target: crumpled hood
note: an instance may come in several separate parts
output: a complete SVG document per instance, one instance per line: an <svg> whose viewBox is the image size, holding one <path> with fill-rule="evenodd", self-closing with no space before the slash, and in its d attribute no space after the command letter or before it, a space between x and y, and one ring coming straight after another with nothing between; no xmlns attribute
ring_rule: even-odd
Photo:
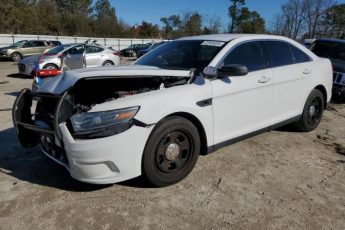
<svg viewBox="0 0 345 230"><path fill-rule="evenodd" d="M127 77L134 78L153 77L157 76L168 77L180 77L182 78L191 77L192 74L191 71L179 70L171 70L161 69L157 67L140 65L124 65L126 66L104 67L88 68L76 70L68 71L53 78L45 83L42 87L36 91L40 93L45 93L59 95L63 93L67 90L71 88L78 80L86 78L116 78Z"/></svg>

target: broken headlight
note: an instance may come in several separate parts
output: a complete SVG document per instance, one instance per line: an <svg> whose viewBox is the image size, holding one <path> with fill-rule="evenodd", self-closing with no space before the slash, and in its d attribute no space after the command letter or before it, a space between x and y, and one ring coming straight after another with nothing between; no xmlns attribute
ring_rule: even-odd
<svg viewBox="0 0 345 230"><path fill-rule="evenodd" d="M87 112L76 114L70 118L71 123L73 130L77 133L90 133L96 131L102 130L102 129L106 130L109 128L126 123L134 117L138 111L140 107L133 107L127 108L108 111L96 112Z"/></svg>

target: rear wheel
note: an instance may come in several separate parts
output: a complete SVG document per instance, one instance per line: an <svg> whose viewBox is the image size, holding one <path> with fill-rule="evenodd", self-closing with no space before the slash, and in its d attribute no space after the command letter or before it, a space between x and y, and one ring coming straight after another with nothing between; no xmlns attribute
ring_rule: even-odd
<svg viewBox="0 0 345 230"><path fill-rule="evenodd" d="M15 52L11 54L11 59L16 62L18 62L22 59L22 55L20 53L16 52Z"/></svg>
<svg viewBox="0 0 345 230"><path fill-rule="evenodd" d="M325 100L322 93L318 90L314 89L310 94L305 104L302 115L300 119L297 123L297 128L301 131L306 132L314 130L319 124L322 118L323 113L325 106Z"/></svg>
<svg viewBox="0 0 345 230"><path fill-rule="evenodd" d="M181 180L187 176L193 169L197 161L200 150L200 137L197 129L192 122L181 117L168 117L158 124L157 125L150 137L145 148L143 158L143 173L150 182L157 187L168 186Z"/></svg>
<svg viewBox="0 0 345 230"><path fill-rule="evenodd" d="M55 70L59 68L54 64L46 64L43 68L43 69L50 70Z"/></svg>

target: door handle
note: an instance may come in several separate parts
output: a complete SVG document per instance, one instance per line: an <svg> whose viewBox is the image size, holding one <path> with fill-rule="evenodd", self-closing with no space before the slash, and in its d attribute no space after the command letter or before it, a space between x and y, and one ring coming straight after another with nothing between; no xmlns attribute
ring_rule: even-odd
<svg viewBox="0 0 345 230"><path fill-rule="evenodd" d="M304 69L303 71L303 75L304 73L306 75L311 73L311 70L309 69Z"/></svg>
<svg viewBox="0 0 345 230"><path fill-rule="evenodd" d="M270 81L271 79L271 78L263 76L262 78L258 80L258 83L266 83Z"/></svg>

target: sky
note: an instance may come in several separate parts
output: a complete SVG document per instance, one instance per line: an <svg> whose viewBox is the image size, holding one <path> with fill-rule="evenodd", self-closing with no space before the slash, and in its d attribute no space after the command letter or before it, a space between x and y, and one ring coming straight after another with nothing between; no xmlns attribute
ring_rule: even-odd
<svg viewBox="0 0 345 230"><path fill-rule="evenodd" d="M219 16L222 19L223 27L227 26L229 22L228 9L230 2L229 0L110 0L112 5L115 7L118 18L120 18L130 25L140 24L144 20L152 23L161 25L160 18L165 16L169 16L175 14L180 14L187 11L196 11L208 17L215 15ZM256 10L266 21L267 26L273 17L273 16L279 12L282 4L283 4L288 0L246 0L246 5L251 11Z"/></svg>
<svg viewBox="0 0 345 230"><path fill-rule="evenodd" d="M115 7L118 18L123 20L130 25L138 25L144 20L156 24L161 25L160 18L165 16L169 16L175 14L180 14L187 11L196 11L209 18L215 15L220 16L224 28L226 28L229 23L228 8L230 4L230 0L110 0L111 4ZM257 11L266 21L266 27L269 27L274 15L280 12L281 6L288 0L246 0L246 6L252 11ZM337 3L345 3L345 0L338 0Z"/></svg>

